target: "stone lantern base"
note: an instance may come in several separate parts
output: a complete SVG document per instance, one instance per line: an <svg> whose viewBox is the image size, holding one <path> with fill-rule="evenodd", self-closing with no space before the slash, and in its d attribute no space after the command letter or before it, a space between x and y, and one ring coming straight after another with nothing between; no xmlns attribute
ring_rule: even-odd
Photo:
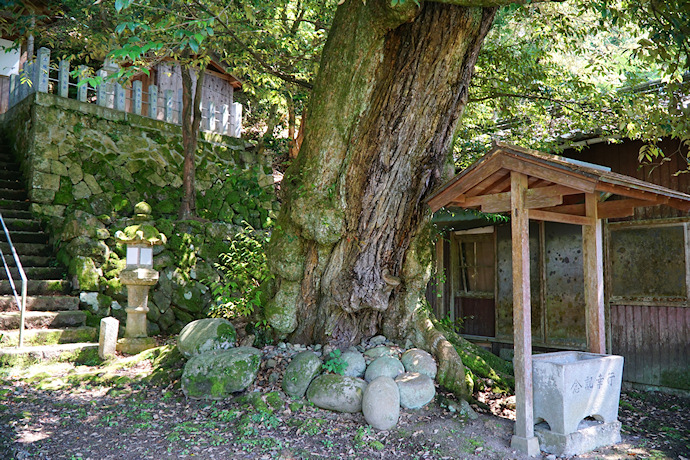
<svg viewBox="0 0 690 460"><path fill-rule="evenodd" d="M125 337L117 341L116 350L121 353L132 355L137 354L148 349L155 348L157 345L155 339L148 337L143 337L131 338Z"/></svg>

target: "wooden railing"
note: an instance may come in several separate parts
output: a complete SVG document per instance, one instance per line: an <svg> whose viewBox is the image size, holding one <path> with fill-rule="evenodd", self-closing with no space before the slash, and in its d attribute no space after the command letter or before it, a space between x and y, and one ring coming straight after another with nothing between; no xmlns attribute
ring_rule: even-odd
<svg viewBox="0 0 690 460"><path fill-rule="evenodd" d="M53 93L65 98L74 97L81 102L94 103L100 106L144 116L175 124L181 124L182 102L182 90L167 90L160 94L157 85L150 85L145 90L141 81L135 81L127 88L112 80L107 79L109 72L103 69L97 71L96 75L103 78L103 82L94 87L83 81L89 78L89 70L85 65L78 68L76 81L71 77L69 60L60 60L55 69L50 66L50 49L40 48L35 59L28 61L19 75L10 75L8 107L12 107L34 92ZM220 133L234 137L240 137L242 126L242 105L237 103L219 105L211 102L202 107L202 130Z"/></svg>

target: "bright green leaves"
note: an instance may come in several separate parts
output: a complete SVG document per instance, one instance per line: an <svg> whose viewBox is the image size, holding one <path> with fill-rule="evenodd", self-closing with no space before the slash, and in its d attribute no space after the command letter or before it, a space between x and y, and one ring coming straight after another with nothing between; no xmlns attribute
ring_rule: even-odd
<svg viewBox="0 0 690 460"><path fill-rule="evenodd" d="M115 0L115 4L114 5L117 12L121 12L124 9L129 7L133 2L133 0Z"/></svg>

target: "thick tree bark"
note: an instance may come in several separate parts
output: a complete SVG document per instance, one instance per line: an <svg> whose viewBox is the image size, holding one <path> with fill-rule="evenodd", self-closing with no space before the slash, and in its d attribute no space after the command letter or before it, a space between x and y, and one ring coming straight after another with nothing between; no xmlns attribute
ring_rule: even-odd
<svg viewBox="0 0 690 460"><path fill-rule="evenodd" d="M192 92L193 83L192 74L195 70L191 67L181 67L182 81L182 100L183 104L181 118L184 157L183 170L183 196L179 212L179 219L184 220L194 218L196 214L195 165L195 155L198 144L198 138L201 121L201 102L203 83L205 73L203 68L199 68L194 92Z"/></svg>
<svg viewBox="0 0 690 460"><path fill-rule="evenodd" d="M271 268L276 277L273 298L266 306L267 319L277 332L297 342L319 342L347 346L378 333L397 340L410 339L444 357L447 370L457 376L465 373L458 358L447 359L455 352L442 335L429 328L420 303L429 276L431 257L429 212L423 200L448 177L450 149L455 129L468 97L467 90L478 53L496 11L492 8L467 8L431 3L418 7L411 1L393 8L389 0L349 1L339 7L323 54L320 72L314 85L304 141L299 156L288 171L283 182L286 198L269 249Z"/></svg>

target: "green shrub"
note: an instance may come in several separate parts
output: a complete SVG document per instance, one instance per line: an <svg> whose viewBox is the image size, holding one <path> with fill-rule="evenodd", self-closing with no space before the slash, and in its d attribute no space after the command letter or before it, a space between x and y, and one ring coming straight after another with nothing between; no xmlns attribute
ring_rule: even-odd
<svg viewBox="0 0 690 460"><path fill-rule="evenodd" d="M268 241L268 233L258 232L247 223L244 229L236 234L226 253L220 254L220 262L215 264L221 275L220 281L211 283L214 300L214 304L211 308L210 316L225 318L231 320L240 317L248 317L260 310L261 284L271 276L266 261L264 249Z"/></svg>

